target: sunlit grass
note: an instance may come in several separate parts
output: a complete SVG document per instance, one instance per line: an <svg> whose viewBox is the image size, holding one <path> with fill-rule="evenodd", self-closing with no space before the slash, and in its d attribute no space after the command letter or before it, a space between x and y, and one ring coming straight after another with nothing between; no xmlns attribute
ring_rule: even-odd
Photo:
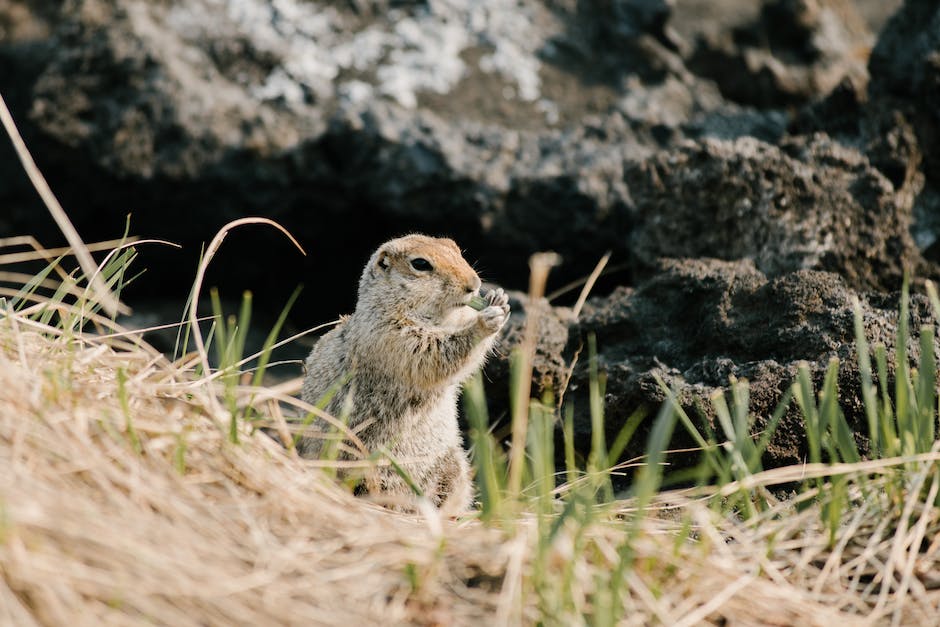
<svg viewBox="0 0 940 627"><path fill-rule="evenodd" d="M708 624L727 620L819 624L854 617L916 622L936 611L940 476L935 442L937 407L933 328L919 328L913 368L905 351L867 345L860 304L855 307L857 356L866 433L855 434L840 405L837 359L821 373L804 364L773 415L759 419L749 411L749 382L737 379L702 402L712 410L713 423L688 414L674 391L661 383L667 400L654 415L640 410L612 430L604 413L605 376L593 337L586 338L591 449L576 452L571 402L556 404L561 391L527 397L528 360L517 354L512 359L513 396L521 450L493 437L482 376L470 379L463 396L480 506L455 520L441 519L425 505L414 516L386 512L349 493L373 464L401 465L382 451L362 451L345 425L349 414L325 415L329 395L312 407L294 398L300 381L267 389L263 376L281 331L296 293L290 297L258 353L246 349L253 302L247 293L234 313L225 313L220 295L210 290L211 315L197 319L189 302L177 355L163 356L98 308L86 293L82 274L65 271L69 258L60 254L6 295L0 307L0 378L6 368L30 368L41 391L0 397L0 453L14 460L9 475L41 495L37 482L75 481L57 501L42 501L43 511L114 497L108 484L67 473L35 474L44 465L14 461L44 456L46 466L112 464L156 486L132 510L142 529L185 514L173 509L186 481L201 485L199 518L190 518L191 534L173 539L183 547L205 535L218 555L197 565L173 563L193 582L234 578L240 567L217 556L245 551L235 526L213 536L221 511L242 511L250 526L279 528L264 550L301 555L333 551L326 565L283 557L312 580L332 571L315 597L338 623L366 615L369 602L411 622L425 620L446 605L457 623L473 619L512 624ZM26 580L8 547L10 539L41 532L28 524L23 493L0 481L0 567L19 578L0 577L0 596L19 599L16 617L50 622L27 598L48 586L48 578ZM384 564L375 575L394 595L366 597L339 573L353 566L329 547L342 527L364 529L354 550ZM798 408L805 427L807 459L803 466L765 469L765 453L787 408ZM122 623L146 611L175 617L173 606L152 605L152 595L122 586L122 603L114 602L115 581L106 579L82 601ZM146 579L165 557L137 558L149 540L124 527L107 549L113 576ZM311 611L310 598L286 600L275 610L261 600L287 584L282 566L267 571L265 583L237 594L237 606L248 616L261 617ZM123 247L103 260L99 273L116 293L133 277L134 247ZM699 447L697 463L674 472L670 448L675 430L685 431ZM87 553L70 550L66 541L56 559L67 566L67 585L80 586ZM301 460L292 450L299 437L327 437L321 460ZM233 621L230 609L200 597L188 615ZM103 436L90 444L75 432L83 412L92 411ZM256 512L248 504L269 492L285 506ZM639 433L646 434L642 458L622 461ZM332 604L332 598L356 593L361 608ZM79 602L69 595L49 597L72 612ZM493 573L460 579L461 593L454 592L454 572ZM60 542L55 526L45 526L45 547ZM906 346L910 330L899 323L896 346ZM42 409L8 410L29 397ZM302 537L282 521L308 525ZM632 472L626 489L617 493L624 471ZM773 601L773 609L754 613L754 606ZM83 523L89 534L101 534L92 522ZM907 318L905 285L899 309ZM269 563L252 554L253 569ZM480 590L477 579L496 582ZM49 435L24 437L38 428ZM59 449L82 445L84 453ZM136 551L124 550L132 535ZM356 453L340 461L339 450Z"/></svg>
<svg viewBox="0 0 940 627"><path fill-rule="evenodd" d="M172 355L162 355L143 339L147 330L126 330L118 317L139 246L157 242L130 239L85 246L27 151L1 98L0 115L20 160L71 247L46 251L31 236L0 241L0 546L0 624L175 624L355 624L724 625L935 624L940 610L940 455L937 444L936 341L933 325L915 330L918 353L910 360L908 284L902 286L895 349L866 343L861 305L855 305L857 359L866 433L855 432L842 411L836 359L822 373L805 363L772 416L754 416L749 410L749 383L739 379L702 401L714 422L689 414L663 382L666 401L654 415L641 408L614 430L604 412L605 377L593 338L587 338L591 448L580 456L574 444L574 409L558 389L533 397L531 367L538 313L529 311L524 339L511 359L511 445L492 437L482 377L472 378L463 391L480 507L454 520L443 518L416 492L417 513L393 513L351 495L352 486L375 464L401 465L382 451L368 451L347 426L348 410L335 417L324 413L330 394L314 406L298 400L300 378L265 386L272 350L299 337L278 339L296 293L290 297L258 353L246 349L253 304L246 292L237 312L224 312L220 295L210 291L211 316L198 316L205 272L229 231L252 223L285 229L265 218L245 218L228 224L207 244L197 269ZM795 406L802 416L807 454L805 465L766 469L762 459L784 414ZM698 464L673 471L672 436L679 428L698 445ZM539 299L556 256L533 257L530 299ZM295 448L301 437L326 437L321 460L301 460ZM607 261L606 254L586 282L572 314L577 314ZM639 432L647 434L642 458L620 461ZM627 492L617 494L613 479L629 467L634 470ZM940 319L940 299L930 283L927 296ZM44 264L39 271L23 271L23 261Z"/></svg>

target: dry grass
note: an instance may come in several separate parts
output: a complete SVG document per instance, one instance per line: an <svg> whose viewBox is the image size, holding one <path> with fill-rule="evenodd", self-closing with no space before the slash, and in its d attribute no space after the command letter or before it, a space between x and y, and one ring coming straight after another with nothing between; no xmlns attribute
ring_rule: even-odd
<svg viewBox="0 0 940 627"><path fill-rule="evenodd" d="M784 501L747 523L717 512L713 500L670 492L656 496L657 513L645 516L630 544L631 558L619 588L610 587L633 516L630 501L619 502L580 525L567 521L549 546L540 549L538 517L524 513L511 525L488 527L471 515L459 521L443 520L431 509L416 517L392 513L353 496L264 435L243 428L237 445L230 441L219 381L180 367L194 358L172 363L133 334L102 318L93 332L72 332L34 320L42 301L30 308L0 316L0 541L0 625L113 624L507 624L604 622L598 617L616 615L620 624L734 625L931 624L940 611L940 518L933 505L938 490L937 453L909 462L888 460L875 469L845 467L870 478L850 486L852 503L832 544L812 493L803 493L805 510ZM790 480L796 468L753 475L750 489ZM276 394L240 389L245 400L253 393L263 415L277 415ZM906 499L884 486L900 472L911 478Z"/></svg>
<svg viewBox="0 0 940 627"><path fill-rule="evenodd" d="M306 461L231 415L249 405L273 428L284 433L283 404L318 413L294 398L300 380L265 389L240 385L232 372L211 371L203 339L197 332L197 352L172 362L98 310L117 311L122 276L104 268L112 252L96 270L90 252L110 248L83 245L43 181L36 184L66 234L91 286L57 266L35 281L12 264L31 259L50 260L64 252L43 250L29 237L0 241L0 495L0 625L434 624L812 625L935 624L940 613L940 452L931 452L836 466L818 464L751 474L707 491L656 493L644 512L631 499L599 504L577 500L591 473L539 497L522 488L525 434L516 435L506 507L484 524L474 512L458 520L444 519L430 506L413 516L391 512L351 495L322 472L323 462ZM794 499L778 503L765 489L795 482L802 487ZM722 503L743 494L752 504L744 521ZM20 141L20 156L35 182L42 178ZM193 303L188 316L193 329L199 324ZM549 468L539 479L554 487ZM16 309L5 299L26 297Z"/></svg>

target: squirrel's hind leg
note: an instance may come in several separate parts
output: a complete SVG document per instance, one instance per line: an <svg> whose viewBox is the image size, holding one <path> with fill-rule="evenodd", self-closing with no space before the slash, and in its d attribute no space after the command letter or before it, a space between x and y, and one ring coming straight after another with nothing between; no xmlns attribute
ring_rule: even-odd
<svg viewBox="0 0 940 627"><path fill-rule="evenodd" d="M466 452L458 446L449 450L437 463L433 477L434 483L428 495L434 504L446 515L455 516L471 510L473 506L474 489Z"/></svg>

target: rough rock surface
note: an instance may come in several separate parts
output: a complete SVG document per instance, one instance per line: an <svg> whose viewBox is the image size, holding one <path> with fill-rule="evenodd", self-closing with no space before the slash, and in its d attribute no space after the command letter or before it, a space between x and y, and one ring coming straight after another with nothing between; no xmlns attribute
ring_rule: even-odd
<svg viewBox="0 0 940 627"><path fill-rule="evenodd" d="M940 112L936 106L940 95L940 6L928 0L910 0L889 22L872 53L870 63L871 80L870 91L872 100L886 99L912 117L927 159L926 172L931 180L940 182Z"/></svg>
<svg viewBox="0 0 940 627"><path fill-rule="evenodd" d="M920 255L910 235L911 201L897 194L892 184L859 153L821 135L787 140L777 147L746 137L732 142L706 140L658 154L627 169L625 179L638 214L628 247L640 262L651 265L660 257L709 257L753 260L759 270L772 276L806 267L839 272L851 286L890 289L898 287L904 270L915 265Z"/></svg>
<svg viewBox="0 0 940 627"><path fill-rule="evenodd" d="M897 331L898 294L854 292L838 274L801 269L770 279L747 260L730 261L702 258L664 261L656 274L636 287L620 287L608 296L589 300L576 321L567 307L553 311L540 307L540 340L535 381L557 390L570 377L565 399L575 407L576 436L582 451L590 447L587 336L596 336L599 369L606 374L605 414L608 436L613 438L633 411L645 405L653 414L666 397L656 379L657 375L675 391L692 419L711 421L714 415L708 398L714 391L728 388L730 377L749 380L751 404L760 428L771 417L785 390L794 381L800 362L806 362L818 384L833 357L841 360L840 385L844 398L843 409L850 424L858 427L860 448L865 449L863 409L857 399L860 393L855 348L853 300L857 298L862 306L865 333L870 344L883 343L892 359ZM792 406L782 421L768 451L766 462L771 465L801 462L807 447L798 412ZM933 319L925 297L912 297L910 328L915 331ZM519 337L525 318L513 315L502 355ZM489 366L486 372L497 382L505 379L506 360L502 359ZM645 441L642 430L625 453L629 457L642 454ZM915 337L910 338L908 349L913 356L919 352ZM562 329L567 329L567 342L561 342Z"/></svg>
<svg viewBox="0 0 940 627"><path fill-rule="evenodd" d="M473 256L484 258L495 280L523 286L527 254L551 247L568 259L561 272L570 280L587 272L605 248L629 258L634 220L646 211L633 205L624 167L688 137L734 139L745 135L776 142L786 124L778 112L764 113L724 101L715 84L686 69L681 54L688 44L667 26L672 11L666 2L516 4L502 0L404 5L197 0L152 3L139 0L72 0L52 16L35 76L21 76L0 88L24 90L17 113L34 139L43 165L82 231L120 233L126 213L133 213L134 231L181 241L191 254L153 257L150 268L191 267L199 245L227 220L255 213L277 218L318 253L301 263L302 272L350 305L356 270L324 269L324 261L339 255L361 259L386 236L413 229L457 234ZM263 293L271 283L270 270L249 254L226 259L228 275ZM291 253L274 235L231 237L228 247L247 240L276 259ZM36 204L11 200L13 227L35 224ZM15 188L3 197L30 197L24 182L10 173Z"/></svg>
<svg viewBox="0 0 940 627"><path fill-rule="evenodd" d="M586 333L596 333L607 382L611 431L640 403L658 403L657 371L681 388L685 402L726 384L729 374L749 378L756 410L770 409L801 358L819 372L832 354L844 358L847 406L852 407L850 296L861 296L873 335L889 342L902 273L914 270L916 280L940 276L940 120L938 110L939 9L927 0L764 0L537 0L429 0L425 2L296 0L0 0L0 88L45 174L86 240L119 237L131 212L133 233L181 242L184 252L143 248L141 264L149 270L127 297L184 301L201 246L227 221L248 215L271 216L293 232L311 254L302 260L278 234L256 229L229 234L207 278L231 298L245 288L276 312L297 282L311 284L292 315L295 327L309 327L352 309L357 275L370 250L385 239L414 229L458 239L486 279L513 289L525 287L529 254L553 248L566 262L553 272L549 290L586 275L605 251L613 251L612 264L577 321L569 309L544 309L535 383L560 385ZM0 141L0 237L27 232L56 244L54 229L5 141ZM799 457L793 422L773 449L781 461ZM581 353L568 396L583 409L585 355ZM506 349L519 339L526 307L522 298L507 332ZM508 371L502 358L489 368L493 388L505 389ZM505 414L506 394L493 392L494 414Z"/></svg>
<svg viewBox="0 0 940 627"><path fill-rule="evenodd" d="M699 74L713 78L730 100L760 107L781 107L803 104L826 94L844 79L863 85L867 82L865 60L874 38L851 0L777 0L758 5L759 13L747 22L700 33L689 61L690 67Z"/></svg>
<svg viewBox="0 0 940 627"><path fill-rule="evenodd" d="M869 63L870 82L866 88L844 82L826 97L806 108L791 126L791 131L800 133L823 131L845 144L854 146L869 156L873 165L885 174L902 194L912 199L914 221L912 230L918 246L933 263L940 261L940 211L940 153L937 148L940 137L940 115L935 104L940 96L940 10L935 2L909 1L887 22L872 51ZM935 266L923 271L936 275Z"/></svg>
<svg viewBox="0 0 940 627"><path fill-rule="evenodd" d="M940 261L940 149L940 114L937 104L940 100L940 6L931 1L908 1L887 24L872 53L870 62L871 82L869 90L870 105L866 112L868 117L878 121L900 119L914 131L910 134L916 141L907 140L923 155L922 171L926 184L915 200L914 210L919 224L915 232L929 259L935 262Z"/></svg>

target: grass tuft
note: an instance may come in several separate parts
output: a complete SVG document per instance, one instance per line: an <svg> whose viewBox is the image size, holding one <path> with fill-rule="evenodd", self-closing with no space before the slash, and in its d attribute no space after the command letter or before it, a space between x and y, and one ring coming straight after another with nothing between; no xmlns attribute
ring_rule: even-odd
<svg viewBox="0 0 940 627"><path fill-rule="evenodd" d="M531 354L513 357L513 432L509 449L492 434L482 376L471 378L463 394L481 507L451 521L425 505L414 515L391 512L351 495L352 478L372 464L397 464L379 451L360 451L342 416L334 417L295 398L301 378L265 388L264 374L283 325L295 292L257 355L245 354L252 302L248 293L235 313L226 315L217 292L205 339L190 302L179 346L190 333L197 352L166 358L99 308L65 253L45 254L47 266L35 276L19 275L0 311L0 508L0 624L59 624L73 620L106 624L156 622L180 624L438 622L460 624L840 624L867 621L922 625L934 620L940 599L940 452L934 442L937 416L934 328L917 329L917 367L901 366L907 351L867 345L860 305L855 308L856 341L866 433L853 433L840 405L837 359L818 375L806 364L771 417L749 412L749 383L739 379L707 400L715 414L714 426L692 419L674 391L660 381L667 400L654 415L642 408L616 427L604 416L605 373L593 338L587 339L592 447L582 459L574 449L574 407L556 402L562 391L529 394ZM762 459L782 418L792 406L805 418L808 459L803 466L764 470ZM302 460L290 445L320 417L332 432L323 460ZM101 264L101 278L118 295L130 276L135 251L125 245ZM672 471L670 443L677 426L698 442L700 462L690 470ZM641 432L649 433L642 459L621 461L632 440ZM617 494L614 479L635 466L628 491ZM337 462L339 447L358 452L359 460ZM257 428L286 433L284 448ZM899 324L898 346L907 345L909 329ZM940 319L940 304L931 285L927 289ZM301 418L288 426L284 411ZM535 350L532 335L521 350Z"/></svg>

